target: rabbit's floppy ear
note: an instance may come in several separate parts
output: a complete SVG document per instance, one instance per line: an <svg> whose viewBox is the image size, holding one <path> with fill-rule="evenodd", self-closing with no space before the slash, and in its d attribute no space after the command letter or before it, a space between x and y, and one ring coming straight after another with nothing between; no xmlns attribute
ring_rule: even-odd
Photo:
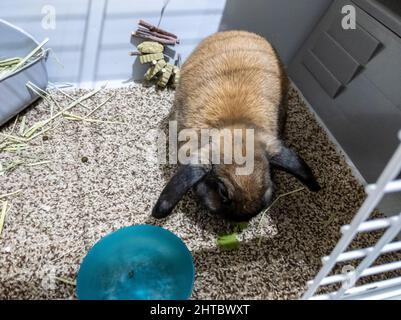
<svg viewBox="0 0 401 320"><path fill-rule="evenodd" d="M307 164L296 152L282 144L281 143L278 153L273 155L270 155L269 160L273 168L280 169L293 175L309 188L311 191L318 192L321 188L319 184L313 174L311 168Z"/></svg>
<svg viewBox="0 0 401 320"><path fill-rule="evenodd" d="M192 187L204 177L208 172L206 167L198 165L184 165L179 168L177 173L172 177L163 190L157 202L152 211L152 216L159 219L164 218L171 214L172 211L177 204L186 193Z"/></svg>

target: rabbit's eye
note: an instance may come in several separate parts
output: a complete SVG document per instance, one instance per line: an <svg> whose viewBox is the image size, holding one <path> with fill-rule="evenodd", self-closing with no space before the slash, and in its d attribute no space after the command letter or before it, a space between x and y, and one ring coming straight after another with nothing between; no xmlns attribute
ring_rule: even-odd
<svg viewBox="0 0 401 320"><path fill-rule="evenodd" d="M219 195L220 195L224 203L228 202L229 200L229 195L226 187L223 183L219 183L218 188Z"/></svg>

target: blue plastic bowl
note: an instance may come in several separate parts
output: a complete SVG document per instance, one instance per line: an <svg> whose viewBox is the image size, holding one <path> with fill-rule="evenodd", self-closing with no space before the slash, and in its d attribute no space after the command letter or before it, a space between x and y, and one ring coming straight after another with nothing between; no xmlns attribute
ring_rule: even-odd
<svg viewBox="0 0 401 320"><path fill-rule="evenodd" d="M195 273L192 255L182 240L169 231L160 227L148 225L138 225L123 228L104 237L94 245L82 262L77 279L77 295L79 299L86 300L154 300L159 299L164 300L179 300L188 299L191 295L194 283Z"/></svg>

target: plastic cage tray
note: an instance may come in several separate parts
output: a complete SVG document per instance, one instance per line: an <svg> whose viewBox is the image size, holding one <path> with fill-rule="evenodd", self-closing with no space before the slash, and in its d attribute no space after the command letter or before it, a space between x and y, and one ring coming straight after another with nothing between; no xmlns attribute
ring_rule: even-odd
<svg viewBox="0 0 401 320"><path fill-rule="evenodd" d="M30 81L42 89L46 89L48 82L48 76L46 66L47 54L43 54L37 59L27 64L22 68L15 72L0 79L0 126L27 107L39 97L26 87L27 82ZM39 45L39 44L31 35L7 22L0 19L0 58L4 59L18 56L23 58Z"/></svg>

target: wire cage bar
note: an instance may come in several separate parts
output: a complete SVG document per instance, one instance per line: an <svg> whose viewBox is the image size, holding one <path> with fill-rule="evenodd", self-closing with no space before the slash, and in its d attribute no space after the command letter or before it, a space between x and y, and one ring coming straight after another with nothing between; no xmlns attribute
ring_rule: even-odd
<svg viewBox="0 0 401 320"><path fill-rule="evenodd" d="M307 300L362 299L401 299L401 277L374 282L356 287L355 285L360 278L397 270L401 270L401 261L394 262L376 266L371 266L380 255L392 252L401 251L401 241L393 241L401 231L401 207L399 215L387 218L368 220L375 208L387 193L401 192L401 180L395 180L401 172L401 142L376 184L367 185L366 190L368 196L350 224L341 228L342 236L330 255L322 258L322 268L313 280L308 282L308 289L301 299ZM384 233L374 246L350 251L346 251L349 245L359 233L376 231L385 229ZM362 259L356 268L345 273L328 276L339 262L352 261ZM323 286L335 283L342 283L341 288L327 294L316 295L317 291ZM401 130L398 137L401 141Z"/></svg>

